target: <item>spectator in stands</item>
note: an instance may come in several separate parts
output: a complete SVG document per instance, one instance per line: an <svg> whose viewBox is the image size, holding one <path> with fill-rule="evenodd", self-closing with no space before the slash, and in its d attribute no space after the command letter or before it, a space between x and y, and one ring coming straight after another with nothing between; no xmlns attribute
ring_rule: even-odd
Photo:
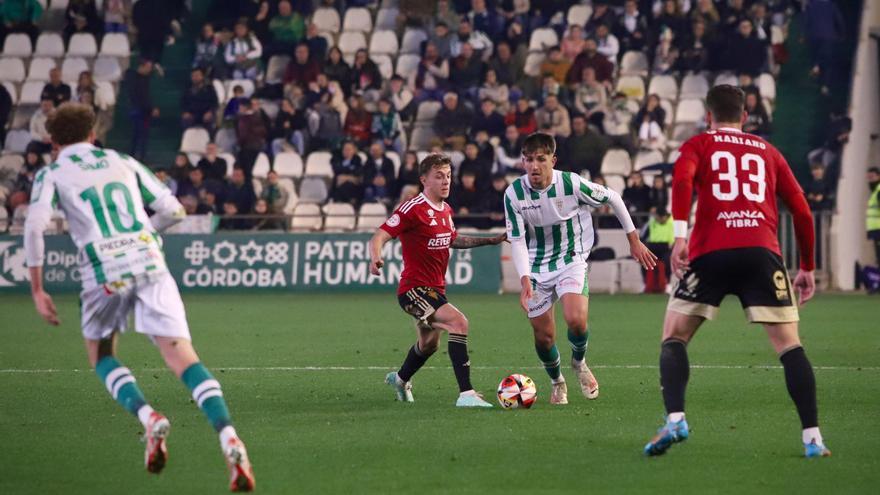
<svg viewBox="0 0 880 495"><path fill-rule="evenodd" d="M569 61L573 61L583 50L585 44L585 40L582 26L577 24L573 24L569 26L568 33L563 39L560 46L561 52L564 58Z"/></svg>
<svg viewBox="0 0 880 495"><path fill-rule="evenodd" d="M266 0L260 0L258 5L256 14L245 16L250 22L251 31L261 45L266 46L271 43L271 35L269 29L270 15L273 6ZM247 211L242 213L248 213Z"/></svg>
<svg viewBox="0 0 880 495"><path fill-rule="evenodd" d="M657 211L665 209L669 203L669 186L666 182L665 177L661 174L655 176L653 179L652 186L650 192L650 208Z"/></svg>
<svg viewBox="0 0 880 495"><path fill-rule="evenodd" d="M668 281L671 275L670 257L671 253L671 247L674 242L674 234L671 216L664 206L655 210L650 218L643 228L640 237L652 253L657 257L663 268L662 277L656 270L649 274L646 269L642 269L642 275L646 283L645 292L662 293L666 291Z"/></svg>
<svg viewBox="0 0 880 495"><path fill-rule="evenodd" d="M237 84L233 88L233 92L232 96L227 103L225 107L223 117L225 121L229 121L234 120L237 116L242 102L249 100L245 95L243 86Z"/></svg>
<svg viewBox="0 0 880 495"><path fill-rule="evenodd" d="M830 210L834 207L835 186L828 181L826 177L826 167L821 163L816 162L810 165L811 179L807 186L804 188L808 203L812 211L825 211Z"/></svg>
<svg viewBox="0 0 880 495"><path fill-rule="evenodd" d="M90 71L83 71L78 75L77 85L73 92L73 94L75 101L82 102L82 94L85 92L90 92L94 95L97 91L97 86Z"/></svg>
<svg viewBox="0 0 880 495"><path fill-rule="evenodd" d="M472 0L471 5L471 10L467 16L475 31L485 33L491 39L496 39L501 33L503 29L503 24L501 19L495 11L495 10L487 8L487 4L486 0Z"/></svg>
<svg viewBox="0 0 880 495"><path fill-rule="evenodd" d="M304 43L300 43L295 47L294 57L287 65L283 79L284 83L296 85L303 89L308 88L310 83L316 81L318 74L321 73L321 67L318 61L311 58L308 45Z"/></svg>
<svg viewBox="0 0 880 495"><path fill-rule="evenodd" d="M413 102L414 96L412 91L407 87L403 78L396 73L391 79L385 92L382 97L391 101L393 105L393 109L397 112L402 120L409 120L413 112Z"/></svg>
<svg viewBox="0 0 880 495"><path fill-rule="evenodd" d="M516 18L509 22L502 38L503 41L509 44L511 51L515 53L525 51L529 43L529 29L525 26L530 22L525 18ZM539 26L542 21L539 20L533 23ZM531 19L539 19L540 17L536 16ZM535 15L534 11L530 14Z"/></svg>
<svg viewBox="0 0 880 495"><path fill-rule="evenodd" d="M449 203L453 205L456 217L456 223L460 226L476 227L480 222L476 219L467 217L480 213L484 202L484 193L477 186L477 182L476 173L470 169L464 169L460 172L459 179L453 186Z"/></svg>
<svg viewBox="0 0 880 495"><path fill-rule="evenodd" d="M339 48L335 46L329 50L326 62L324 63L323 70L324 74L331 80L337 81L342 89L349 95L352 86L351 79L351 67L344 61L342 52Z"/></svg>
<svg viewBox="0 0 880 495"><path fill-rule="evenodd" d="M294 106L290 100L285 98L281 100L281 107L274 121L272 128L272 145L273 157L284 151L290 149L290 144L300 156L305 156L305 137L307 133L307 120L303 112Z"/></svg>
<svg viewBox="0 0 880 495"><path fill-rule="evenodd" d="M194 68L191 72L191 86L183 93L181 101L181 126L185 129L194 126L201 126L212 133L215 125L215 112L219 102L214 87L206 82L204 73L201 68Z"/></svg>
<svg viewBox="0 0 880 495"><path fill-rule="evenodd" d="M532 107L528 99L522 97L516 100L516 108L507 114L505 121L505 125L514 125L517 129L520 135L527 136L537 131L538 127L535 115L535 111Z"/></svg>
<svg viewBox="0 0 880 495"><path fill-rule="evenodd" d="M214 214L218 214L222 213L222 205L218 203L218 197L216 192L209 189L205 191L203 195L199 200L195 213L199 215Z"/></svg>
<svg viewBox="0 0 880 495"><path fill-rule="evenodd" d="M359 49L356 53L352 69L351 80L353 92L364 95L370 101L375 101L378 97L378 92L381 88L382 82L382 77L376 64L368 57L368 53L366 49Z"/></svg>
<svg viewBox="0 0 880 495"><path fill-rule="evenodd" d="M151 60L157 63L161 62L164 47L172 32L171 23L173 19L172 12L166 1L133 2L132 10L132 21L137 30L136 44L139 48L141 60Z"/></svg>
<svg viewBox="0 0 880 495"><path fill-rule="evenodd" d="M364 191L363 202L379 202L389 205L393 200L395 171L393 162L386 156L382 143L377 141L370 145L369 153L369 157L366 163L363 167L363 177Z"/></svg>
<svg viewBox="0 0 880 495"><path fill-rule="evenodd" d="M681 71L701 72L708 69L710 60L710 48L715 43L707 36L706 23L702 18L698 18L693 21L691 31L684 39L680 41L680 46L677 69Z"/></svg>
<svg viewBox="0 0 880 495"><path fill-rule="evenodd" d="M39 33L39 28L35 25L42 15L44 10L43 6L36 0L4 0L0 5L0 47L5 40L6 35L16 33L26 33L30 38L33 45L35 43Z"/></svg>
<svg viewBox="0 0 880 495"><path fill-rule="evenodd" d="M639 10L638 0L626 0L623 14L612 27L612 31L619 41L620 47L620 51L624 53L631 50L641 51L646 45L649 33L648 20Z"/></svg>
<svg viewBox="0 0 880 495"><path fill-rule="evenodd" d="M379 140L386 149L394 149L400 156L404 152L401 134L403 129L401 121L399 116L388 99L383 98L379 102L378 106L379 111L373 115L371 128L372 138Z"/></svg>
<svg viewBox="0 0 880 495"><path fill-rule="evenodd" d="M178 186L181 186L184 182L188 180L190 172L194 167L192 166L186 153L177 153L169 174L172 180L176 182Z"/></svg>
<svg viewBox="0 0 880 495"><path fill-rule="evenodd" d="M209 76L213 75L223 78L225 70L216 70L222 67L218 62L221 44L219 35L215 33L214 27L210 22L203 25L199 38L195 45L195 54L192 66L194 68L201 68Z"/></svg>
<svg viewBox="0 0 880 495"><path fill-rule="evenodd" d="M768 13L766 4L761 1L753 3L750 10L749 17L753 24L757 38L769 44L771 40L771 29L772 21Z"/></svg>
<svg viewBox="0 0 880 495"><path fill-rule="evenodd" d="M5 143L6 131L6 126L9 121L9 117L12 111L14 104L12 97L4 85L0 84L0 143Z"/></svg>
<svg viewBox="0 0 880 495"><path fill-rule="evenodd" d="M559 46L554 46L549 49L548 56L541 64L539 70L541 75L545 76L550 75L554 81L560 84L564 83L567 74L572 64L571 59L566 59L563 55L562 51Z"/></svg>
<svg viewBox="0 0 880 495"><path fill-rule="evenodd" d="M238 212L250 212L256 199L256 196L251 182L247 180L245 170L239 167L235 167L230 180L226 187L223 196L225 202L231 202L235 205Z"/></svg>
<svg viewBox="0 0 880 495"><path fill-rule="evenodd" d="M97 39L103 34L103 26L99 17L96 5L95 0L69 0L65 13L66 24L63 33L65 43L68 43L73 34L82 33L88 33L92 35Z"/></svg>
<svg viewBox="0 0 880 495"><path fill-rule="evenodd" d="M462 43L460 50L459 55L453 59L449 65L450 67L449 81L453 88L458 92L461 97L470 100L475 100L482 79L485 68L485 63L475 55L472 46L468 43Z"/></svg>
<svg viewBox="0 0 880 495"><path fill-rule="evenodd" d="M563 167L568 170L579 174L584 171L588 171L591 177L599 176L602 160L610 145L609 139L601 134L591 131L583 115L575 115L572 119L572 134L563 144L561 151L565 161Z"/></svg>
<svg viewBox="0 0 880 495"><path fill-rule="evenodd" d="M154 170L156 178L170 190L173 195L177 195L178 186L177 181L169 176L168 169L163 167L161 167Z"/></svg>
<svg viewBox="0 0 880 495"><path fill-rule="evenodd" d="M824 95L829 93L829 86L832 80L834 62L833 53L834 43L843 38L845 33L845 22L840 10L835 3L830 0L810 0L807 4L804 14L804 30L810 46L811 61L812 65L811 76L819 78L821 91Z"/></svg>
<svg viewBox="0 0 880 495"><path fill-rule="evenodd" d="M239 155L236 161L238 167L243 169L249 179L255 161L260 152L266 149L267 140L269 136L269 127L268 118L259 106L258 100L254 99L242 101L236 121ZM249 211L251 208L239 208L239 211Z"/></svg>
<svg viewBox="0 0 880 495"><path fill-rule="evenodd" d="M485 195L481 211L489 215L489 223L482 225L487 228L500 227L505 227L505 211L504 199L505 191L508 185L505 175L500 173L492 176L492 188L489 193Z"/></svg>
<svg viewBox="0 0 880 495"><path fill-rule="evenodd" d="M614 69L614 65L604 56L598 53L597 48L597 43L595 39L590 38L585 41L584 50L574 61L566 77L566 83L571 84L575 84L581 82L581 78L583 73L583 69L587 67L593 67L598 81L610 87Z"/></svg>
<svg viewBox="0 0 880 495"><path fill-rule="evenodd" d="M328 43L327 39L320 35L317 25L313 23L309 23L306 29L306 35L303 41L308 45L311 56L317 60L324 60L327 54L328 47Z"/></svg>
<svg viewBox="0 0 880 495"><path fill-rule="evenodd" d="M535 116L539 130L546 132L557 138L567 138L571 132L571 124L568 110L560 104L556 96L551 94L546 97L544 105L535 112Z"/></svg>
<svg viewBox="0 0 880 495"><path fill-rule="evenodd" d="M480 100L489 99L493 102L500 113L506 114L509 109L509 89L507 85L498 81L496 72L492 69L488 67L483 77L483 83L478 92L478 97Z"/></svg>
<svg viewBox="0 0 880 495"><path fill-rule="evenodd" d="M647 99L645 104L640 109L633 120L636 126L640 126L646 122L655 122L661 129L665 128L665 121L666 113L660 104L660 97L656 94L650 94Z"/></svg>
<svg viewBox="0 0 880 495"><path fill-rule="evenodd" d="M407 151L405 154L395 182L395 189L394 196L399 198L403 189L408 186L416 187L417 191L420 184L419 175L419 163L417 154L413 151Z"/></svg>
<svg viewBox="0 0 880 495"><path fill-rule="evenodd" d="M720 15L712 0L697 0L696 5L691 10L691 19L695 24L698 20L703 22L707 31L714 34L716 31L721 19Z"/></svg>
<svg viewBox="0 0 880 495"><path fill-rule="evenodd" d="M192 196L197 198L200 202L203 200L205 193L208 189L205 179L204 172L199 168L192 167L189 171L188 177L178 185L178 196Z"/></svg>
<svg viewBox="0 0 880 495"><path fill-rule="evenodd" d="M52 100L48 98L42 98L38 109L32 115L30 121L29 128L32 141L28 145L28 150L35 150L39 153L48 153L52 150L51 137L46 128L46 124L48 119L55 111Z"/></svg>
<svg viewBox="0 0 880 495"><path fill-rule="evenodd" d="M875 252L875 260L876 266L880 267L880 219L880 189L880 168L873 166L867 169L867 184L869 188L869 196L866 213L866 230L867 238L872 241Z"/></svg>
<svg viewBox="0 0 880 495"><path fill-rule="evenodd" d="M615 24L615 17L613 11L609 8L607 0L599 0L593 2L593 10L590 17L585 24L585 35L588 37L594 37L595 33L600 25L604 25L609 26Z"/></svg>
<svg viewBox="0 0 880 495"><path fill-rule="evenodd" d="M500 138L505 132L505 128L504 117L496 111L495 103L489 99L485 99L481 101L480 112L477 114L470 131L470 135L475 138L478 132L483 131L487 133L489 137L495 137Z"/></svg>
<svg viewBox="0 0 880 495"><path fill-rule="evenodd" d="M473 121L473 113L460 103L457 93L449 92L443 96L443 105L436 115L433 125L434 130L443 144L457 150L462 150L467 139L468 131Z"/></svg>
<svg viewBox="0 0 880 495"><path fill-rule="evenodd" d="M369 145L373 121L373 117L364 107L364 102L362 97L354 94L349 100L349 109L346 115L343 130L347 138L353 140L358 148L363 148Z"/></svg>
<svg viewBox="0 0 880 495"><path fill-rule="evenodd" d="M450 58L451 54L451 44L453 39L453 35L445 22L440 21L435 24L433 31L428 39L435 46L440 57L446 59Z"/></svg>
<svg viewBox="0 0 880 495"><path fill-rule="evenodd" d="M629 107L627 97L623 92L618 92L613 95L603 122L603 126L607 135L612 138L613 143L628 149L632 148L631 131L630 125L633 119L634 114Z"/></svg>
<svg viewBox="0 0 880 495"><path fill-rule="evenodd" d="M234 37L226 44L225 51L225 60L229 68L232 78L237 79L245 79L256 80L260 73L260 61L262 54L262 45L255 35L249 31L247 19L241 19L235 24L234 33Z"/></svg>
<svg viewBox="0 0 880 495"><path fill-rule="evenodd" d="M761 100L758 93L752 91L746 93L745 110L748 115L742 129L743 131L757 135L763 138L768 138L771 131L771 122L765 106Z"/></svg>
<svg viewBox="0 0 880 495"><path fill-rule="evenodd" d="M240 210L234 201L227 199L223 204L223 215L218 226L218 230L245 230L251 227L252 222L241 218L230 218L241 214L242 210ZM251 210L243 210L247 212Z"/></svg>
<svg viewBox="0 0 880 495"><path fill-rule="evenodd" d="M103 14L104 29L105 33L128 33L128 29L127 20L131 11L131 0L104 0L103 7Z"/></svg>
<svg viewBox="0 0 880 495"><path fill-rule="evenodd" d="M514 56L510 44L505 41L500 41L497 46L495 55L488 62L488 67L495 72L498 82L511 88L524 78L524 60L520 57Z"/></svg>
<svg viewBox="0 0 880 495"><path fill-rule="evenodd" d="M658 39L663 32L670 31L673 39L681 39L685 36L687 29L687 20L681 12L678 0L663 0L661 13L657 16L652 24L656 38L652 45L658 44Z"/></svg>
<svg viewBox="0 0 880 495"><path fill-rule="evenodd" d="M334 177L330 196L332 201L356 205L363 196L363 164L353 141L345 141L340 152L333 157L332 162Z"/></svg>
<svg viewBox="0 0 880 495"><path fill-rule="evenodd" d="M611 33L609 25L605 24L600 24L596 29L595 35L597 43L597 50L600 54L605 56L609 62L616 66L618 55L620 51L620 46L619 41L615 35Z"/></svg>
<svg viewBox="0 0 880 495"><path fill-rule="evenodd" d="M651 188L644 183L644 179L641 173L637 172L633 172L628 179L628 183L622 194L622 196L631 213L639 214L640 213L646 213L651 209L650 192Z"/></svg>
<svg viewBox="0 0 880 495"><path fill-rule="evenodd" d="M264 201L267 205L267 209L264 213L281 214L286 206L290 196L289 192L280 186L279 181L280 179L278 173L271 169L267 174L266 180L258 201Z"/></svg>
<svg viewBox="0 0 880 495"><path fill-rule="evenodd" d="M434 13L434 18L435 26L441 22L447 25L450 30L457 31L461 16L455 11L464 12L468 10L466 8L462 10L461 9L453 8L448 0L437 0L436 4L436 9ZM416 0L417 2L421 0Z"/></svg>
<svg viewBox="0 0 880 495"><path fill-rule="evenodd" d="M206 181L213 181L219 183L224 183L227 173L227 161L218 155L218 146L213 142L209 142L206 146L205 155L197 162L197 167L201 170Z"/></svg>
<svg viewBox="0 0 880 495"><path fill-rule="evenodd" d="M310 147L313 149L319 149L323 148L336 149L344 138L342 124L339 111L330 103L330 97L329 93L324 93L319 101L314 104L308 113L307 118L309 125L309 133L311 137L311 142Z"/></svg>
<svg viewBox="0 0 880 495"><path fill-rule="evenodd" d="M739 22L737 32L732 36L728 47L727 58L733 71L739 74L747 74L753 77L757 77L765 68L767 61L767 51L768 43L760 40L755 36L753 26L751 21L747 19L743 19Z"/></svg>
<svg viewBox="0 0 880 495"><path fill-rule="evenodd" d="M616 219L610 206L606 202L606 204L594 209L593 208L596 228L608 229L617 229L621 228L619 223ZM602 174L591 178L591 182L603 186L608 186Z"/></svg>
<svg viewBox="0 0 880 495"><path fill-rule="evenodd" d="M252 230L260 231L273 230L285 230L285 224L283 219L275 217L269 216L278 213L271 210L270 204L266 199L260 198L255 203L252 214L262 216L261 218L254 219L249 221L251 231Z"/></svg>
<svg viewBox="0 0 880 495"><path fill-rule="evenodd" d="M597 81L595 75L595 70L591 67L586 67L583 71L581 81L575 85L573 89L574 93L574 107L578 112L586 117L589 124L593 125L599 130L604 132L603 122L608 103L608 92L606 86Z"/></svg>
<svg viewBox="0 0 880 495"><path fill-rule="evenodd" d="M520 173L523 171L521 154L522 146L525 136L521 135L515 125L507 125L504 136L495 148L495 158L498 165L498 170L503 173Z"/></svg>
<svg viewBox="0 0 880 495"><path fill-rule="evenodd" d="M663 75L672 74L678 63L679 51L675 43L676 40L674 31L665 26L661 32L654 54L654 58L652 72L653 75Z"/></svg>
<svg viewBox="0 0 880 495"><path fill-rule="evenodd" d="M44 166L44 162L40 153L35 150L29 150L25 155L25 159L24 164L17 174L10 190L6 206L8 210L14 212L18 206L28 204L36 173Z"/></svg>
<svg viewBox="0 0 880 495"><path fill-rule="evenodd" d="M459 182L466 172L470 172L474 174L476 181L476 188L482 191L488 189L493 165L491 156L488 156L484 153L480 153L480 148L476 142L471 141L467 143L464 149L465 158L458 167L458 176Z"/></svg>
<svg viewBox="0 0 880 495"><path fill-rule="evenodd" d="M271 34L272 42L268 48L268 55L289 53L304 38L305 24L303 17L297 12L293 11L290 0L280 0L277 4L277 14L269 20L268 29Z"/></svg>
<svg viewBox="0 0 880 495"><path fill-rule="evenodd" d="M450 55L457 58L461 53L464 44L469 44L472 48L475 55L484 61L488 61L492 54L493 48L493 43L485 32L474 30L469 18L461 18L456 36L454 36L450 47Z"/></svg>
<svg viewBox="0 0 880 495"><path fill-rule="evenodd" d="M129 114L132 124L132 135L130 149L130 155L139 160L143 161L148 146L149 130L152 119L159 117L159 109L153 105L150 88L151 76L154 68L152 60L142 58L135 69L131 69L127 72L125 84L129 93L129 103L130 107Z"/></svg>
<svg viewBox="0 0 880 495"><path fill-rule="evenodd" d="M722 9L720 28L723 32L730 33L736 30L739 22L747 17L747 13L744 0L728 0L726 7L724 4L720 5Z"/></svg>
<svg viewBox="0 0 880 495"><path fill-rule="evenodd" d="M70 86L63 82L61 78L61 70L57 67L53 67L49 72L49 81L45 84L41 93L41 100L46 98L51 99L56 107L65 102L70 101L71 97L71 90Z"/></svg>

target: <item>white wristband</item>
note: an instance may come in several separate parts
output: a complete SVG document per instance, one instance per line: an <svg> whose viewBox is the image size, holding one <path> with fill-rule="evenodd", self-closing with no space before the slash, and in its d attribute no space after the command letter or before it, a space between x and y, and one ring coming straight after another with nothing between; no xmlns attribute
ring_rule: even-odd
<svg viewBox="0 0 880 495"><path fill-rule="evenodd" d="M688 231L688 222L685 220L674 220L673 222L674 238L686 238Z"/></svg>

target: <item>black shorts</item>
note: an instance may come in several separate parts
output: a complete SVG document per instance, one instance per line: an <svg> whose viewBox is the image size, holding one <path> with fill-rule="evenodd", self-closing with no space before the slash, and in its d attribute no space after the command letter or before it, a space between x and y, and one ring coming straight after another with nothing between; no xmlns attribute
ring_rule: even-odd
<svg viewBox="0 0 880 495"><path fill-rule="evenodd" d="M668 306L669 310L689 315L713 319L722 301L727 294L733 294L738 297L749 320L754 323L778 323L799 321L797 303L782 258L777 254L765 248L740 248L715 251L703 255L691 261L689 270L677 281Z"/></svg>
<svg viewBox="0 0 880 495"><path fill-rule="evenodd" d="M403 310L418 320L426 322L429 317L437 310L448 302L444 294L435 288L431 287L420 286L412 289L398 296L399 303Z"/></svg>

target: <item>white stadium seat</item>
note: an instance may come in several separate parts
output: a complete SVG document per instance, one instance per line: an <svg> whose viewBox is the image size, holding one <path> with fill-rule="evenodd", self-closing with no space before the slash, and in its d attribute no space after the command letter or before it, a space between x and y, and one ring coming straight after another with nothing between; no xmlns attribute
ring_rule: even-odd
<svg viewBox="0 0 880 495"><path fill-rule="evenodd" d="M626 180L624 176L619 174L608 174L603 176L605 179L607 187L619 193L622 193L626 186Z"/></svg>
<svg viewBox="0 0 880 495"><path fill-rule="evenodd" d="M184 131L181 141L180 151L184 153L195 153L204 154L207 145L210 141L210 135L206 129L198 127L192 127Z"/></svg>
<svg viewBox="0 0 880 495"><path fill-rule="evenodd" d="M762 73L757 80L757 85L762 97L772 101L776 99L776 82L772 75L768 73Z"/></svg>
<svg viewBox="0 0 880 495"><path fill-rule="evenodd" d="M236 86L242 86L244 92L244 96L248 97L252 96L255 90L255 86L253 81L246 79L234 79L225 81L226 89L225 93L227 97L227 100L233 98L233 88Z"/></svg>
<svg viewBox="0 0 880 495"><path fill-rule="evenodd" d="M14 84L5 80L2 84L9 94L12 104L18 103L18 93Z"/></svg>
<svg viewBox="0 0 880 495"><path fill-rule="evenodd" d="M220 150L221 150L225 153L229 153L231 157L237 150L237 139L236 130L232 128L222 128L217 130L214 140Z"/></svg>
<svg viewBox="0 0 880 495"><path fill-rule="evenodd" d="M426 150L430 148L433 142L437 137L432 127L428 126L422 126L414 128L410 137L409 148L411 150Z"/></svg>
<svg viewBox="0 0 880 495"><path fill-rule="evenodd" d="M640 101L645 97L645 87L644 80L638 76L622 76L617 80L616 90L625 94L628 99L632 99Z"/></svg>
<svg viewBox="0 0 880 495"><path fill-rule="evenodd" d="M399 10L396 8L381 8L377 13L375 26L377 30L395 30L397 25L397 18L399 14Z"/></svg>
<svg viewBox="0 0 880 495"><path fill-rule="evenodd" d="M418 55L412 54L403 54L398 56L396 66L395 73L407 80L410 76L410 75L416 73L421 59Z"/></svg>
<svg viewBox="0 0 880 495"><path fill-rule="evenodd" d="M624 76L626 75L645 76L648 74L649 68L648 58L643 52L634 50L626 51L621 60L620 71L620 75Z"/></svg>
<svg viewBox="0 0 880 495"><path fill-rule="evenodd" d="M297 232L304 232L321 230L323 221L321 209L317 204L300 202L293 210L291 224L291 230Z"/></svg>
<svg viewBox="0 0 880 495"><path fill-rule="evenodd" d="M288 197L287 202L282 207L282 212L285 214L292 214L296 206L299 202L298 194L296 192L294 183L291 178L281 177L278 182L278 187L287 193Z"/></svg>
<svg viewBox="0 0 880 495"><path fill-rule="evenodd" d="M50 70L56 67L56 62L52 58L38 57L31 60L27 79L30 81L49 81L49 74Z"/></svg>
<svg viewBox="0 0 880 495"><path fill-rule="evenodd" d="M678 84L673 76L665 75L659 75L651 78L649 85L648 94L657 94L661 99L676 100L678 95Z"/></svg>
<svg viewBox="0 0 880 495"><path fill-rule="evenodd" d="M59 58L63 57L65 53L64 43L62 38L58 33L50 32L41 33L37 40L34 55L39 56Z"/></svg>
<svg viewBox="0 0 880 495"><path fill-rule="evenodd" d="M574 5L569 8L567 15L567 21L568 25L576 25L584 26L592 14L592 7L589 5L582 5Z"/></svg>
<svg viewBox="0 0 880 495"><path fill-rule="evenodd" d="M116 105L116 95L114 87L112 83L105 81L96 81L96 104L98 104L101 109L107 109Z"/></svg>
<svg viewBox="0 0 880 495"><path fill-rule="evenodd" d="M677 106L675 120L676 123L694 123L699 122L705 117L705 108L701 99L682 99Z"/></svg>
<svg viewBox="0 0 880 495"><path fill-rule="evenodd" d="M363 231L373 231L384 223L388 215L387 209L383 203L366 203L361 206L358 216L357 229Z"/></svg>
<svg viewBox="0 0 880 495"><path fill-rule="evenodd" d="M420 103L417 109L416 122L418 124L431 124L442 107L442 103L431 100L427 100Z"/></svg>
<svg viewBox="0 0 880 495"><path fill-rule="evenodd" d="M281 55L273 55L269 60L265 76L266 83L271 83L273 84L282 82L287 66L291 60L291 56Z"/></svg>
<svg viewBox="0 0 880 495"><path fill-rule="evenodd" d="M19 105L39 105L42 91L45 85L45 81L27 81L22 86L19 101Z"/></svg>
<svg viewBox="0 0 880 495"><path fill-rule="evenodd" d="M284 151L275 156L273 164L273 169L280 177L293 177L298 178L302 176L304 172L304 167L302 159L297 153L290 151Z"/></svg>
<svg viewBox="0 0 880 495"><path fill-rule="evenodd" d="M69 41L67 53L68 56L89 57L96 57L98 49L96 41L93 35L89 33L77 33L72 35Z"/></svg>
<svg viewBox="0 0 880 495"><path fill-rule="evenodd" d="M731 72L721 72L714 78L713 86L716 86L724 84L735 86L739 86L739 81L735 74Z"/></svg>
<svg viewBox="0 0 880 495"><path fill-rule="evenodd" d="M356 225L356 214L352 205L348 203L329 203L323 207L323 212L325 216L324 230L348 231L353 230Z"/></svg>
<svg viewBox="0 0 880 495"><path fill-rule="evenodd" d="M660 98L660 104L661 108L665 111L664 124L667 126L672 125L674 120L674 108L672 104L669 100Z"/></svg>
<svg viewBox="0 0 880 495"><path fill-rule="evenodd" d="M603 158L600 168L603 175L610 174L628 175L631 171L632 167L630 155L626 150L620 149L611 149L606 152Z"/></svg>
<svg viewBox="0 0 880 495"><path fill-rule="evenodd" d="M559 39L557 33L552 28L538 28L532 32L528 48L530 52L540 51L542 52L550 48L559 44Z"/></svg>
<svg viewBox="0 0 880 495"><path fill-rule="evenodd" d="M428 35L424 30L418 29L408 28L404 33L401 44L400 53L407 54L419 54L421 49L421 44L428 39Z"/></svg>
<svg viewBox="0 0 880 495"><path fill-rule="evenodd" d="M265 179L271 167L269 159L266 154L262 152L258 154L253 166L252 173L253 177L260 179Z"/></svg>
<svg viewBox="0 0 880 495"><path fill-rule="evenodd" d="M370 58L377 66L379 70L380 74L384 80L389 80L393 75L393 64L391 56L383 54L373 55L371 53Z"/></svg>
<svg viewBox="0 0 880 495"><path fill-rule="evenodd" d="M633 166L635 171L638 171L645 167L659 163L663 163L664 159L663 154L656 150L652 150L648 151L642 151L637 154Z"/></svg>
<svg viewBox="0 0 880 495"><path fill-rule="evenodd" d="M346 10L343 23L343 31L359 31L365 33L370 33L373 29L371 16L368 9L361 7L351 7Z"/></svg>
<svg viewBox="0 0 880 495"><path fill-rule="evenodd" d="M61 68L61 77L65 80L78 80L79 76L82 72L90 70L88 63L84 58L76 57L68 57L64 59Z"/></svg>
<svg viewBox="0 0 880 495"><path fill-rule="evenodd" d="M315 24L319 31L334 33L338 33L341 28L341 23L339 14L335 8L317 8L312 17L312 22Z"/></svg>
<svg viewBox="0 0 880 495"><path fill-rule="evenodd" d="M330 152L324 151L316 151L309 154L306 161L305 174L308 176L316 176L330 178L334 176L333 170L331 162L332 156Z"/></svg>
<svg viewBox="0 0 880 495"><path fill-rule="evenodd" d="M377 30L372 34L369 46L369 52L371 55L384 54L392 56L396 56L399 50L398 42L395 32L388 30Z"/></svg>
<svg viewBox="0 0 880 495"><path fill-rule="evenodd" d="M545 52L534 52L527 55L524 66L524 74L532 77L536 77L540 76L540 67L546 57Z"/></svg>
<svg viewBox="0 0 880 495"><path fill-rule="evenodd" d="M392 162L394 166L394 176L397 177L401 166L401 158L399 154L395 151L390 150L385 152L385 156L389 158Z"/></svg>
<svg viewBox="0 0 880 495"><path fill-rule="evenodd" d="M359 31L343 31L340 36L337 45L344 55L352 56L360 49L367 48L366 40L364 35L365 34Z"/></svg>
<svg viewBox="0 0 880 495"><path fill-rule="evenodd" d="M322 203L326 201L328 194L327 182L324 178L318 177L305 177L300 184L299 195L299 199L301 203Z"/></svg>
<svg viewBox="0 0 880 495"><path fill-rule="evenodd" d="M127 58L131 55L129 40L127 35L122 33L108 33L104 35L101 44L100 51L100 55Z"/></svg>
<svg viewBox="0 0 880 495"><path fill-rule="evenodd" d="M20 82L25 80L25 69L23 61L18 58L2 58L0 61L0 80L5 81Z"/></svg>
<svg viewBox="0 0 880 495"><path fill-rule="evenodd" d="M14 33L6 36L3 47L3 56L30 57L33 51L33 49L30 37L26 34L20 33Z"/></svg>
<svg viewBox="0 0 880 495"><path fill-rule="evenodd" d="M682 79L680 98L685 99L695 98L704 99L709 90L709 84L706 78L700 74L688 74Z"/></svg>
<svg viewBox="0 0 880 495"><path fill-rule="evenodd" d="M99 56L95 61L93 73L93 78L97 81L101 81L116 82L122 80L122 68L117 57L109 56Z"/></svg>
<svg viewBox="0 0 880 495"><path fill-rule="evenodd" d="M23 129L14 129L7 132L4 148L4 152L9 153L24 153L31 140L31 136L29 130Z"/></svg>

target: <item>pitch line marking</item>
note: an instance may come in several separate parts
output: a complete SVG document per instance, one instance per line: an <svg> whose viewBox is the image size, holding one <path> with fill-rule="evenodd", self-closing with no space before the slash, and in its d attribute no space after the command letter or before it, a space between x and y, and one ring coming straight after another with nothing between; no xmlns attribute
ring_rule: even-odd
<svg viewBox="0 0 880 495"><path fill-rule="evenodd" d="M212 366L212 369L227 371L284 371L288 372L329 371L385 371L392 370L395 366L277 366L255 367L234 367ZM92 372L92 369L11 369L0 369L0 374L42 374ZM690 365L694 369L726 370L773 369L784 369L780 365ZM814 366L814 370L827 371L880 371L880 366ZM658 369L658 365L634 365L595 365L590 367L594 369ZM502 370L511 369L511 367L493 366L472 366L471 369L482 370ZM164 371L168 368L140 368L133 371L148 372ZM452 368L445 366L424 366L423 369L446 370ZM538 366L525 366L516 369L541 370L545 368Z"/></svg>

